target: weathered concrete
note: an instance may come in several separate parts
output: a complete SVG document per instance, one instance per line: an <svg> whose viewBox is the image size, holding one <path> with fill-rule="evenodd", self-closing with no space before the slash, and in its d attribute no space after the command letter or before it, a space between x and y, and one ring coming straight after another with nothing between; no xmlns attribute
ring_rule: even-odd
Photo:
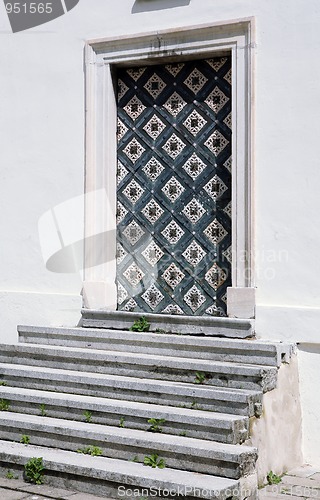
<svg viewBox="0 0 320 500"><path fill-rule="evenodd" d="M58 393L21 388L4 387L0 385L0 398L10 402L9 410L18 413L34 415L40 415L40 404L45 405L47 416L70 420L84 421L83 412L89 409L92 413L92 422L119 427L120 417L124 419L123 427L144 430L149 430L148 419L157 417L166 421L161 425L164 433L179 435L184 431L188 437L194 437L232 444L242 443L248 436L249 417L217 413L194 409L168 407L159 405L125 401L119 401L112 399ZM0 413L0 420L2 415L6 416Z"/></svg>
<svg viewBox="0 0 320 500"><path fill-rule="evenodd" d="M202 359L255 364L269 366L280 366L283 361L289 362L293 349L293 345L276 342L272 343L267 341L228 339L204 336L178 335L165 333L148 333L133 332L126 330L97 329L83 328L60 328L29 326L18 326L19 339L20 343L35 343L45 345L58 345L62 346L112 350L123 352L127 351L168 356L191 357L198 357Z"/></svg>
<svg viewBox="0 0 320 500"><path fill-rule="evenodd" d="M254 473L257 451L251 447L218 443L211 441L178 436L172 436L127 428L120 428L105 425L63 420L54 418L1 412L0 417L0 439L19 442L22 434L28 435L32 444L73 451L92 445L100 447L103 456L130 461L135 457L137 462L142 463L145 456L155 452L165 460L167 466L175 469L191 471L237 479Z"/></svg>
<svg viewBox="0 0 320 500"><path fill-rule="evenodd" d="M196 359L133 353L128 352L124 353L104 350L97 350L59 346L44 346L33 344L20 344L16 345L0 345L0 362L4 363L10 360L20 364L51 367L81 371L88 371L92 370L98 373L115 373L120 375L186 382L194 382L196 372L202 372L206 374L205 384L218 386L254 390L261 389L265 392L273 389L276 385L277 367L268 367L257 365L244 365L233 363Z"/></svg>
<svg viewBox="0 0 320 500"><path fill-rule="evenodd" d="M125 483L137 488L156 488L162 490L172 490L177 491L180 487L184 492L188 487L188 496L192 497L197 496L203 498L206 491L205 498L216 498L223 500L231 497L235 490L239 491L240 483L234 480L203 474L166 468L162 469L147 467L137 463L101 457L89 457L81 454L31 445L26 446L18 443L11 443L0 440L0 472L11 468L19 470L32 457L42 457L46 470L46 484L59 483L71 485L76 483L78 490L103 496L117 496L118 486ZM86 481L80 481L81 476Z"/></svg>
<svg viewBox="0 0 320 500"><path fill-rule="evenodd" d="M250 416L252 426L254 418L263 415L263 392L273 391L277 384L278 366L284 361L289 361L294 351L291 345L248 340L215 338L207 336L178 335L163 333L144 333L105 329L101 330L80 328L67 329L20 327L20 344L16 346L2 346L0 353L0 378L6 385L0 386L0 399L10 401L9 411L0 414L0 438L18 443L23 433L30 436L32 445L41 445L41 450L69 450L69 457L74 455L74 450L90 445L99 446L105 457L86 457L87 464L94 473L83 472L73 460L71 468L58 458L48 473L60 487L69 487L85 493L93 483L93 493L114 498L117 494L115 484L145 486L149 476L142 473L146 469L142 464L144 456L156 453L167 462L166 470L206 476L211 473L211 479L221 477L238 481L239 492L218 489L218 498L255 499L257 485L256 462L256 447L247 442ZM131 476L131 468L123 470L135 456L143 470L138 478ZM161 433L147 432L150 428L149 418L164 419ZM102 459L107 477L101 481L97 458ZM20 446L14 460L22 460L24 455ZM123 476L114 476L115 462L119 462L117 472L123 472ZM86 411L91 412L90 423L84 423ZM40 416L40 405L45 405L46 416ZM259 432L266 433L267 426L261 426ZM259 437L258 444L263 446L263 438Z"/></svg>
<svg viewBox="0 0 320 500"><path fill-rule="evenodd" d="M246 320L234 318L225 318L205 316L195 316L155 314L114 311L90 310L82 309L82 327L111 328L123 330L130 328L134 321L143 315L151 323L150 331L155 331L158 329L163 329L169 333L178 333L196 335L206 335L222 337L246 338L254 336L253 320Z"/></svg>
<svg viewBox="0 0 320 500"><path fill-rule="evenodd" d="M117 400L135 401L195 409L195 408L230 414L251 416L255 415L255 406L261 404L262 398L262 392L210 386L161 380L144 379L114 375L85 372L78 373L73 370L68 370L22 365L16 365L9 363L0 363L0 380L4 380L9 386L54 391L99 397L110 398Z"/></svg>
<svg viewBox="0 0 320 500"><path fill-rule="evenodd" d="M308 465L304 465L286 473L278 485L267 486L259 490L259 500L288 500L288 496L293 500L300 500L304 498L317 498L319 488L320 472L319 468ZM8 479L0 477L0 491L1 495L4 500L10 499L9 493L24 493L27 500L33 500L35 494L39 500L45 499L62 500L97 500L101 498L94 495L79 493L75 491L52 487L45 485L32 485L18 479ZM291 489L295 487L300 487L299 490L301 496L293 495ZM246 477L245 481L240 481L243 491L250 483ZM29 496L30 492L34 495Z"/></svg>

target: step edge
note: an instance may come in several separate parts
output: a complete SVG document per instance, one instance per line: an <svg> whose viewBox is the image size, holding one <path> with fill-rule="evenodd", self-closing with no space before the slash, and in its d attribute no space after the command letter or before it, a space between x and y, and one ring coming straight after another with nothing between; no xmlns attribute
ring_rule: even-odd
<svg viewBox="0 0 320 500"><path fill-rule="evenodd" d="M67 467L74 464L76 461L75 467L80 467L82 471L91 472L109 473L115 472L119 477L112 480L117 483L122 483L125 477L131 477L137 479L148 479L152 481L157 480L163 481L160 474L163 470L147 468L143 465L118 459L113 459L105 457L91 457L96 468L81 462L88 462L88 457L80 457L77 453L33 445L26 446L19 443L9 443L9 447L7 441L0 440L0 461L7 457L16 457L22 466L28 458L35 456L43 456L45 466L51 465L56 465L55 470L61 470L61 463ZM171 483L174 479L176 485L180 485L184 486L190 479L190 485L204 481L204 488L208 486L205 481L209 481L209 484L216 483L220 484L222 489L232 486L237 487L240 481L218 476L213 476L175 469L165 468L165 472ZM131 470L131 476L127 473L119 472L118 467L124 465ZM113 466L114 471L110 470L112 467L107 468L107 464ZM55 460L55 456L60 459L60 463ZM183 477L184 483L177 479ZM45 455L49 454L49 458Z"/></svg>
<svg viewBox="0 0 320 500"><path fill-rule="evenodd" d="M116 335L127 335L137 339L145 337L146 340L148 336L160 342L166 340L173 344L176 342L180 344L190 340L199 343L204 342L206 346L211 343L221 343L221 345L228 345L228 344L251 347L253 351L256 347L275 348L282 342L274 342L266 340L257 339L225 338L214 337L210 338L206 336L192 335L185 336L171 333L141 332L135 332L127 330L119 330L103 328L63 327L53 327L26 325L18 325L17 327L18 333L25 334L30 334L34 333L47 335L48 334L62 334L68 332L72 334L79 334L81 333L94 336L98 333L115 335L114 339L116 339ZM187 345L193 346L191 342ZM103 339L102 336L97 338ZM108 337L104 337L107 341Z"/></svg>
<svg viewBox="0 0 320 500"><path fill-rule="evenodd" d="M65 420L52 417L44 417L27 414L18 414L11 412L6 417L0 415L0 422L7 422L8 428L20 430L27 427L30 432L46 432L51 435L58 435L74 437L81 439L81 433L86 431L86 435L85 440L90 439L95 439L100 440L100 436L105 436L109 438L110 442L124 444L127 446L141 446L151 449L156 446L164 448L163 452L172 452L171 447L173 446L178 453L190 453L190 450L199 451L193 456L200 456L201 453L206 454L215 453L219 459L221 455L227 454L230 461L235 457L241 457L241 455L257 455L257 448L252 446L217 442L193 437L185 437L162 433L150 433L139 429L119 428L103 424L99 424ZM30 427L35 424L35 429ZM22 424L21 428L18 426Z"/></svg>
<svg viewBox="0 0 320 500"><path fill-rule="evenodd" d="M70 353L70 357L72 353L83 353L84 351L90 361L94 358L109 355L113 360L115 356L124 359L124 358L129 360L142 359L146 361L165 361L184 365L188 363L191 365L199 364L208 365L215 365L222 368L235 367L241 371L245 368L255 370L263 369L273 371L271 370L276 370L276 366L263 365L246 363L228 362L224 361L220 362L216 360L206 360L194 358L182 358L174 356L165 356L141 353L127 353L124 351L110 351L103 349L87 349L79 347L74 347L27 343L21 343L17 344L0 344L0 349L6 350L7 349L17 353L24 353L23 348L27 354L29 349L36 349L36 352L41 354L41 351L45 352L54 352L55 350L59 353ZM81 358L81 361L84 360L87 358Z"/></svg>
<svg viewBox="0 0 320 500"><path fill-rule="evenodd" d="M138 377L133 377L122 375L114 375L81 371L81 379L97 379L93 382L97 385L103 385L106 379L116 382L126 382L130 385L141 384L145 384L149 386L149 390L154 390L156 389L152 386L169 387L175 390L179 387L180 388L203 392L204 390L208 393L219 395L222 393L229 395L231 402L232 400L232 396L255 397L261 394L261 390L257 389L246 389L225 387L204 385L201 386L187 382L182 382L168 381L160 379L142 379ZM34 365L29 365L9 363L4 363L0 362L0 369L7 371L11 371L33 373L39 371L42 375L47 374L48 376L56 376L55 380L63 379L63 376L68 376L72 382L76 382L76 380L79 376L77 371L65 369L42 367L40 368ZM49 377L45 380L51 381ZM97 384L99 380L102 384ZM173 394L173 392L168 392L169 394Z"/></svg>
<svg viewBox="0 0 320 500"><path fill-rule="evenodd" d="M185 418L196 418L198 422L203 422L204 426L206 421L212 421L226 419L231 423L246 420L248 416L233 414L214 412L206 410L201 410L145 403L107 398L101 398L94 396L81 395L37 390L37 389L18 388L6 387L0 387L0 395L5 395L13 397L16 395L15 401L28 403L29 401L25 398L32 397L48 401L67 402L72 407L76 408L86 404L86 409L94 411L93 407L102 406L109 408L116 407L122 411L126 409L135 411L137 416L143 418L141 414L145 412L159 413L169 415L173 422L175 416L179 415ZM11 389L17 389L16 392Z"/></svg>

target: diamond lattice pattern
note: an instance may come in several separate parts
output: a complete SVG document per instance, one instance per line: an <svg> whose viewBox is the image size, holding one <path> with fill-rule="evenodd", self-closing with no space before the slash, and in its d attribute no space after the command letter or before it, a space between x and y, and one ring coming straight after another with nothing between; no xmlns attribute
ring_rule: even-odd
<svg viewBox="0 0 320 500"><path fill-rule="evenodd" d="M231 176L232 172L231 147L232 110L231 105L231 57L225 56L204 60L118 69L118 120L117 139L118 143L117 198L117 274L118 310L173 314L204 315L226 315L226 288L231 285L232 242L231 237Z"/></svg>

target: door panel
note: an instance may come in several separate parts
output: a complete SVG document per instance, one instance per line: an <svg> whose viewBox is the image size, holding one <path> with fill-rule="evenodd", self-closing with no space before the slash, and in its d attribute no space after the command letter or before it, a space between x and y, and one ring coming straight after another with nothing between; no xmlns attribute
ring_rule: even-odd
<svg viewBox="0 0 320 500"><path fill-rule="evenodd" d="M117 266L118 310L195 315L226 315L226 288L231 285L231 57L224 57L171 64L120 69L118 73L118 149Z"/></svg>

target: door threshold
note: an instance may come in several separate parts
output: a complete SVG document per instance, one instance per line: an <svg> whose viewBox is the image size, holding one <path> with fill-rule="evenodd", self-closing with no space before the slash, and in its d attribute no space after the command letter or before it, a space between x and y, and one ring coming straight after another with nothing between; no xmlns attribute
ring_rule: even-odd
<svg viewBox="0 0 320 500"><path fill-rule="evenodd" d="M89 328L103 328L124 330L128 330L136 320L143 315L150 324L150 332L163 332L175 334L194 335L200 335L233 338L250 338L254 337L254 320L223 317L203 316L172 315L164 314L153 314L141 312L134 312L82 309L82 315L81 326Z"/></svg>

